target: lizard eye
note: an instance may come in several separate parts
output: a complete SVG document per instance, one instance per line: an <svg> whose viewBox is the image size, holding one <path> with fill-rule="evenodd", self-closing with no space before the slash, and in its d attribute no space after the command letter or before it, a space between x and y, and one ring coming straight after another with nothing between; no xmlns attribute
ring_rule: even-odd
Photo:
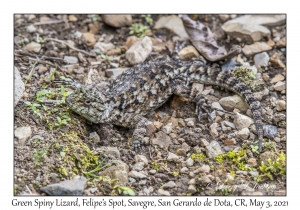
<svg viewBox="0 0 300 210"><path fill-rule="evenodd" d="M90 105L92 103L90 102L92 101L89 100L85 101L86 106L87 105Z"/></svg>

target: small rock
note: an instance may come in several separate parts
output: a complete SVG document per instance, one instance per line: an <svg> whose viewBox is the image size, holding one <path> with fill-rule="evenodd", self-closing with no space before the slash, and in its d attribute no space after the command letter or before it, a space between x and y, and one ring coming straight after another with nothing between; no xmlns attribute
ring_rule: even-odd
<svg viewBox="0 0 300 210"><path fill-rule="evenodd" d="M177 149L175 153L177 154L175 155L181 156L185 156L186 155L186 151L184 149L180 148L181 149Z"/></svg>
<svg viewBox="0 0 300 210"><path fill-rule="evenodd" d="M200 178L199 179L200 182L204 184L208 184L212 182L210 178L212 176L209 175L205 175Z"/></svg>
<svg viewBox="0 0 300 210"><path fill-rule="evenodd" d="M76 22L77 20L76 16L74 15L69 15L69 21L72 22Z"/></svg>
<svg viewBox="0 0 300 210"><path fill-rule="evenodd" d="M112 49L107 51L106 54L107 55L109 56L114 55L118 55L122 54L122 53L121 49L117 48L118 49Z"/></svg>
<svg viewBox="0 0 300 210"><path fill-rule="evenodd" d="M106 76L109 78L115 79L120 75L126 70L129 68L113 68L111 69L106 69L105 72Z"/></svg>
<svg viewBox="0 0 300 210"><path fill-rule="evenodd" d="M247 127L242 129L237 133L237 137L243 139L243 140L247 140L250 134L250 131Z"/></svg>
<svg viewBox="0 0 300 210"><path fill-rule="evenodd" d="M286 110L286 102L283 100L280 100L276 101L276 109L277 111L281 111Z"/></svg>
<svg viewBox="0 0 300 210"><path fill-rule="evenodd" d="M182 149L184 149L187 153L190 149L190 146L186 143L184 143L186 142L182 143Z"/></svg>
<svg viewBox="0 0 300 210"><path fill-rule="evenodd" d="M35 19L37 17L33 14L28 15L28 19L27 17L28 21L31 21Z"/></svg>
<svg viewBox="0 0 300 210"><path fill-rule="evenodd" d="M186 126L184 120L181 118L179 118L178 121L178 125L182 127L185 127Z"/></svg>
<svg viewBox="0 0 300 210"><path fill-rule="evenodd" d="M190 170L186 167L183 167L180 171L182 173L186 173Z"/></svg>
<svg viewBox="0 0 300 210"><path fill-rule="evenodd" d="M267 44L271 47L275 46L275 42L274 41L270 39L270 40L267 41Z"/></svg>
<svg viewBox="0 0 300 210"><path fill-rule="evenodd" d="M90 132L89 139L91 140L95 143L99 143L100 141L100 136L96 133L98 132L92 132L91 134Z"/></svg>
<svg viewBox="0 0 300 210"><path fill-rule="evenodd" d="M37 30L33 24L32 24L28 26L26 30L28 33L33 33L37 31L35 30Z"/></svg>
<svg viewBox="0 0 300 210"><path fill-rule="evenodd" d="M170 152L168 154L167 160L170 161L175 160L176 162L179 158L180 157L175 154Z"/></svg>
<svg viewBox="0 0 300 210"><path fill-rule="evenodd" d="M97 48L102 52L105 53L109 50L113 50L115 48L114 44L110 43L101 42L97 42L94 46L94 49L98 49Z"/></svg>
<svg viewBox="0 0 300 210"><path fill-rule="evenodd" d="M221 106L219 102L213 102L211 106L213 108L221 110L224 110L222 106ZM225 113L221 111L217 111L217 115L219 116L223 116Z"/></svg>
<svg viewBox="0 0 300 210"><path fill-rule="evenodd" d="M144 162L138 162L132 166L132 170L135 171L139 171L143 170L144 166Z"/></svg>
<svg viewBox="0 0 300 210"><path fill-rule="evenodd" d="M224 145L229 146L236 144L236 140L234 139L227 139L224 141Z"/></svg>
<svg viewBox="0 0 300 210"><path fill-rule="evenodd" d="M279 191L274 191L274 195L277 196L286 196L286 190L277 190Z"/></svg>
<svg viewBox="0 0 300 210"><path fill-rule="evenodd" d="M219 16L222 21L227 21L225 20L229 19L229 15L226 14L223 14L219 15Z"/></svg>
<svg viewBox="0 0 300 210"><path fill-rule="evenodd" d="M231 127L232 129L236 129L235 125L234 124L234 123L228 121L224 121L224 124L227 126Z"/></svg>
<svg viewBox="0 0 300 210"><path fill-rule="evenodd" d="M157 171L152 169L153 170L149 170L149 173L153 175L157 173Z"/></svg>
<svg viewBox="0 0 300 210"><path fill-rule="evenodd" d="M189 167L193 166L194 162L193 159L189 158L186 160L186 165Z"/></svg>
<svg viewBox="0 0 300 210"><path fill-rule="evenodd" d="M256 25L245 23L246 24L236 22L232 22L232 20L230 20L222 25L222 28L226 33L243 40L247 40L252 39L253 42L258 41L265 37L269 36L271 32L270 31L269 29L265 27L260 25Z"/></svg>
<svg viewBox="0 0 300 210"><path fill-rule="evenodd" d="M254 122L253 119L250 118L244 115L237 113L236 113L234 117L234 123L236 127L238 130L242 130L243 128L247 128L251 126Z"/></svg>
<svg viewBox="0 0 300 210"><path fill-rule="evenodd" d="M207 146L206 147L206 155L210 158L212 159L213 158L216 156L217 156L224 153L221 148L218 142L217 141L213 141Z"/></svg>
<svg viewBox="0 0 300 210"><path fill-rule="evenodd" d="M18 68L14 67L14 106L16 106L21 98L22 98L23 94L24 94L25 88L24 82L23 82L19 71Z"/></svg>
<svg viewBox="0 0 300 210"><path fill-rule="evenodd" d="M286 85L285 82L282 82L281 81L277 82L274 86L274 89L277 91L281 91L286 89Z"/></svg>
<svg viewBox="0 0 300 210"><path fill-rule="evenodd" d="M14 133L15 137L17 137L18 138L21 145L25 145L26 139L27 141L32 134L32 132L31 127L27 126L29 127L20 127L16 128Z"/></svg>
<svg viewBox="0 0 300 210"><path fill-rule="evenodd" d="M278 26L284 24L286 21L286 15L275 15L271 14L265 15L260 15L254 14L256 15L243 15L237 18L233 19L227 22L233 23L237 23L253 25L259 25L274 26Z"/></svg>
<svg viewBox="0 0 300 210"><path fill-rule="evenodd" d="M38 53L41 49L41 45L35 42L32 42L28 44L23 48L25 50L32 51L36 53Z"/></svg>
<svg viewBox="0 0 300 210"><path fill-rule="evenodd" d="M196 193L197 191L197 190L194 185L189 185L188 189L188 193Z"/></svg>
<svg viewBox="0 0 300 210"><path fill-rule="evenodd" d="M242 111L242 112L246 112L249 107L246 103L240 96L236 95L232 96L230 96L221 98L219 101L219 102L225 110L229 111L233 111L236 108Z"/></svg>
<svg viewBox="0 0 300 210"><path fill-rule="evenodd" d="M64 60L65 60L70 64L77 64L78 62L78 58L74 56L64 56Z"/></svg>
<svg viewBox="0 0 300 210"><path fill-rule="evenodd" d="M136 155L134 158L136 162L144 162L145 165L148 165L148 160L146 156L142 155Z"/></svg>
<svg viewBox="0 0 300 210"><path fill-rule="evenodd" d="M250 45L245 45L242 50L243 52L246 56L250 56L254 54L270 50L273 48L271 47L264 42L255 42L254 44Z"/></svg>
<svg viewBox="0 0 300 210"><path fill-rule="evenodd" d="M169 15L171 16L164 16L160 17L158 21L156 21L154 28L155 29L166 28L172 31L178 35L182 40L188 40L189 38L188 34L186 32L182 21L180 17L173 15Z"/></svg>
<svg viewBox="0 0 300 210"><path fill-rule="evenodd" d="M158 189L157 194L161 196L170 196L170 193L167 191L160 189Z"/></svg>
<svg viewBox="0 0 300 210"><path fill-rule="evenodd" d="M281 39L276 43L276 45L279 49L280 48L286 47L286 37L285 37Z"/></svg>
<svg viewBox="0 0 300 210"><path fill-rule="evenodd" d="M142 39L135 36L129 36L126 40L124 47L127 49L129 49L132 45L138 41L139 41Z"/></svg>
<svg viewBox="0 0 300 210"><path fill-rule="evenodd" d="M158 138L151 139L152 144L154 144L159 145L159 146L168 148L169 146L172 142L169 136L163 132L159 131L161 132L156 133L157 137Z"/></svg>
<svg viewBox="0 0 300 210"><path fill-rule="evenodd" d="M172 123L170 123L168 124L162 128L162 131L167 134L170 134L172 132L173 126L172 128Z"/></svg>
<svg viewBox="0 0 300 210"><path fill-rule="evenodd" d="M229 174L227 174L226 177L228 184L231 185L233 184L234 178Z"/></svg>
<svg viewBox="0 0 300 210"><path fill-rule="evenodd" d="M271 57L270 59L271 63L278 67L283 68L285 68L285 64L283 62L280 57L281 57L282 53L280 52L275 52Z"/></svg>
<svg viewBox="0 0 300 210"><path fill-rule="evenodd" d="M153 135L156 131L156 127L151 123L149 125L148 123L146 130L146 134L144 134L148 137L152 136L152 133Z"/></svg>
<svg viewBox="0 0 300 210"><path fill-rule="evenodd" d="M92 33L86 32L88 33L83 33L82 36L83 41L85 42L87 46L93 46L96 42L95 35Z"/></svg>
<svg viewBox="0 0 300 210"><path fill-rule="evenodd" d="M195 48L195 47L192 46L188 46L180 50L178 54L180 59L183 60L189 60L193 58L196 58L200 56L198 52Z"/></svg>
<svg viewBox="0 0 300 210"><path fill-rule="evenodd" d="M263 196L264 194L262 192L256 191L255 192L254 191L252 195L255 196Z"/></svg>
<svg viewBox="0 0 300 210"><path fill-rule="evenodd" d="M203 165L196 171L200 171L196 173L209 173L210 172L210 168L209 165Z"/></svg>
<svg viewBox="0 0 300 210"><path fill-rule="evenodd" d="M260 174L256 171L250 171L249 174L254 177L256 177Z"/></svg>
<svg viewBox="0 0 300 210"><path fill-rule="evenodd" d="M260 66L268 66L269 60L270 58L267 52L261 52L263 53L256 54L254 57L255 66L259 67Z"/></svg>
<svg viewBox="0 0 300 210"><path fill-rule="evenodd" d="M255 167L257 166L257 162L255 158L249 158L247 161L247 163L250 165L248 166Z"/></svg>
<svg viewBox="0 0 300 210"><path fill-rule="evenodd" d="M218 133L217 126L218 128L218 123L212 123L210 126L210 133L213 137L217 137L219 134Z"/></svg>
<svg viewBox="0 0 300 210"><path fill-rule="evenodd" d="M163 189L167 189L177 187L177 186L174 181L169 181L169 182L164 184L162 187Z"/></svg>
<svg viewBox="0 0 300 210"><path fill-rule="evenodd" d="M134 171L130 171L128 175L130 177L132 177L138 179L143 179L148 177L144 174L140 172Z"/></svg>
<svg viewBox="0 0 300 210"><path fill-rule="evenodd" d="M45 187L44 187L40 189L49 195L54 196L80 196L82 195L87 181L85 177L81 176L77 176L72 180L68 180L58 183L49 185Z"/></svg>
<svg viewBox="0 0 300 210"><path fill-rule="evenodd" d="M119 181L121 185L126 185L128 182L128 178L129 166L125 163L121 161L116 161L116 163L117 165L110 166L103 171L99 173L99 176L107 176L111 178Z"/></svg>
<svg viewBox="0 0 300 210"><path fill-rule="evenodd" d="M285 79L285 77L283 75L279 74L278 74L273 78L272 79L270 82L271 84L276 83Z"/></svg>
<svg viewBox="0 0 300 210"><path fill-rule="evenodd" d="M117 27L131 26L132 24L132 19L131 15L101 15L103 22L111 26L115 27L119 28Z"/></svg>
<svg viewBox="0 0 300 210"><path fill-rule="evenodd" d="M201 140L200 138L201 146L205 147L209 145L209 143L206 139L202 138ZM194 149L195 151L195 146ZM197 152L196 151L196 153L197 153Z"/></svg>
<svg viewBox="0 0 300 210"><path fill-rule="evenodd" d="M81 38L83 34L81 32L77 31L74 33L74 37L78 39L80 39Z"/></svg>
<svg viewBox="0 0 300 210"><path fill-rule="evenodd" d="M117 147L109 147L101 146L103 147L96 148L96 151L99 153L104 154L110 156L112 156L118 159L120 158L120 153Z"/></svg>
<svg viewBox="0 0 300 210"><path fill-rule="evenodd" d="M131 65L135 65L144 62L152 50L152 43L150 38L148 37L144 37L142 40L138 41L135 43L126 51L125 56Z"/></svg>
<svg viewBox="0 0 300 210"><path fill-rule="evenodd" d="M157 129L160 129L163 124L162 123L158 121L154 121L153 124Z"/></svg>

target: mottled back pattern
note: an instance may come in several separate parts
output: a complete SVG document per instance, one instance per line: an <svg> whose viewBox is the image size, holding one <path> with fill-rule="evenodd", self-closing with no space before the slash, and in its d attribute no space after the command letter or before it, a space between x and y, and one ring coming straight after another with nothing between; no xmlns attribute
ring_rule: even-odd
<svg viewBox="0 0 300 210"><path fill-rule="evenodd" d="M189 61L182 61L177 59L173 59L167 56L148 61L127 70L115 80L111 86L105 89L98 88L97 84L79 88L67 98L67 102L72 109L89 120L95 123L110 123L127 127L135 127L133 138L134 147L138 147L145 134L147 121L143 116L155 109L164 104L172 94L183 96L195 102L197 107L198 116L200 119L201 113L201 106L205 104L204 96L192 89L193 83L211 84L221 86L231 90L243 97L249 106L253 114L260 142L260 151L263 133L259 102L255 100L251 91L242 81L232 76L231 71L221 71L221 68L216 64L206 64L205 60L197 59Z"/></svg>

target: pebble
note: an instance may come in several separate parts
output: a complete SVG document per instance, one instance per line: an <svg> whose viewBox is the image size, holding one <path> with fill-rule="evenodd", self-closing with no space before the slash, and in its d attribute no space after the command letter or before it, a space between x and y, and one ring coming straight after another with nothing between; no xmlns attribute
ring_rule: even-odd
<svg viewBox="0 0 300 210"><path fill-rule="evenodd" d="M188 189L188 193L196 193L197 191L197 190L194 185L189 185Z"/></svg>
<svg viewBox="0 0 300 210"><path fill-rule="evenodd" d="M227 183L230 185L232 185L234 181L234 178L229 174L227 174L226 177Z"/></svg>
<svg viewBox="0 0 300 210"><path fill-rule="evenodd" d="M104 23L105 23L111 26L115 27L119 28L117 27L131 26L132 24L132 19L131 15L110 15L106 14L108 15L103 15L101 16Z"/></svg>
<svg viewBox="0 0 300 210"><path fill-rule="evenodd" d="M142 155L136 155L134 158L136 162L144 162L145 165L148 165L148 160L146 156Z"/></svg>
<svg viewBox="0 0 300 210"><path fill-rule="evenodd" d="M136 171L130 171L128 175L130 177L132 177L138 179L143 179L148 177L144 174L140 172Z"/></svg>
<svg viewBox="0 0 300 210"><path fill-rule="evenodd" d="M96 151L101 154L106 154L104 155L112 156L118 159L120 158L120 152L117 147L111 147L101 146L103 147L96 148Z"/></svg>
<svg viewBox="0 0 300 210"><path fill-rule="evenodd" d="M194 164L194 160L190 158L189 157L186 161L186 165L189 167L193 166Z"/></svg>
<svg viewBox="0 0 300 210"><path fill-rule="evenodd" d="M206 139L202 138L203 139L200 139L201 146L205 147L209 145L209 143ZM196 152L196 147L194 147L194 151L197 153L199 152ZM200 152L201 152L201 151L200 150Z"/></svg>
<svg viewBox="0 0 300 210"><path fill-rule="evenodd" d="M184 149L180 148L178 149L177 149L175 153L177 154L175 155L182 156L186 156L186 151Z"/></svg>
<svg viewBox="0 0 300 210"><path fill-rule="evenodd" d="M281 39L277 42L276 41L276 45L279 49L280 48L286 47L286 37L285 37Z"/></svg>
<svg viewBox="0 0 300 210"><path fill-rule="evenodd" d="M281 111L286 110L286 102L283 100L280 100L276 101L276 109L277 111Z"/></svg>
<svg viewBox="0 0 300 210"><path fill-rule="evenodd" d="M173 128L172 123L170 123L165 126L163 126L162 131L167 134L170 134L171 133Z"/></svg>
<svg viewBox="0 0 300 210"><path fill-rule="evenodd" d="M18 68L14 67L14 106L16 106L21 98L22 98L23 94L24 94L25 88L24 82L23 82L19 71Z"/></svg>
<svg viewBox="0 0 300 210"><path fill-rule="evenodd" d="M96 133L98 132L91 132L89 135L89 139L93 141L91 142L98 143L100 142L100 136Z"/></svg>
<svg viewBox="0 0 300 210"><path fill-rule="evenodd" d="M280 81L278 82L274 85L274 89L277 91L281 91L286 89L286 85L285 82Z"/></svg>
<svg viewBox="0 0 300 210"><path fill-rule="evenodd" d="M77 64L78 62L78 58L74 56L64 56L64 60L65 60L70 64Z"/></svg>
<svg viewBox="0 0 300 210"><path fill-rule="evenodd" d="M250 165L248 166L255 167L257 166L257 162L255 158L249 158L247 161L247 163Z"/></svg>
<svg viewBox="0 0 300 210"><path fill-rule="evenodd" d="M188 46L180 50L178 54L180 59L183 60L189 60L193 58L196 58L200 56L198 52L195 47L191 46Z"/></svg>
<svg viewBox="0 0 300 210"><path fill-rule="evenodd" d="M96 41L95 36L93 33L86 32L88 33L83 33L82 36L83 41L85 42L87 46L91 46L95 45Z"/></svg>
<svg viewBox="0 0 300 210"><path fill-rule="evenodd" d="M205 175L200 178L199 179L200 182L204 184L208 184L212 182L210 178L211 178L211 175Z"/></svg>
<svg viewBox="0 0 300 210"><path fill-rule="evenodd" d="M278 73L275 77L274 76L270 82L271 84L276 83L285 79L285 77L283 75L279 74Z"/></svg>
<svg viewBox="0 0 300 210"><path fill-rule="evenodd" d="M36 27L32 24L30 25L26 28L26 30L28 33L32 33L36 32L37 28L36 30Z"/></svg>
<svg viewBox="0 0 300 210"><path fill-rule="evenodd" d="M259 67L260 66L268 66L268 65L270 58L267 52L261 52L263 53L259 53L254 56L254 58L255 66Z"/></svg>
<svg viewBox="0 0 300 210"><path fill-rule="evenodd" d="M46 187L41 188L41 190L49 195L54 196L80 196L83 194L84 188L86 184L87 180L85 177L81 176L76 176L74 179L70 180L66 180L62 182L54 184L47 185Z"/></svg>
<svg viewBox="0 0 300 210"><path fill-rule="evenodd" d="M74 15L69 15L69 21L72 22L76 22L77 21L77 17Z"/></svg>
<svg viewBox="0 0 300 210"><path fill-rule="evenodd" d="M210 158L212 159L213 158L216 156L217 156L224 153L221 148L218 142L217 141L213 141L207 146L206 147L206 155Z"/></svg>
<svg viewBox="0 0 300 210"><path fill-rule="evenodd" d="M200 173L209 173L210 172L210 168L209 165L203 165L198 169L196 170L199 171L199 172L196 173L196 172L193 173L197 174L200 172Z"/></svg>
<svg viewBox="0 0 300 210"><path fill-rule="evenodd" d="M139 171L143 170L145 163L143 162L139 162L135 163L132 167L132 170L135 171Z"/></svg>
<svg viewBox="0 0 300 210"><path fill-rule="evenodd" d="M183 40L188 40L189 38L188 34L186 32L182 21L180 17L173 15L169 15L171 16L163 16L158 19L155 24L154 29L166 28L172 31L176 34Z"/></svg>
<svg viewBox="0 0 300 210"><path fill-rule="evenodd" d="M224 124L227 126L231 127L232 129L236 129L235 125L234 124L234 123L228 121L224 121Z"/></svg>
<svg viewBox="0 0 300 210"><path fill-rule="evenodd" d="M250 130L248 128L244 128L242 129L237 133L237 137L244 140L247 140L250 134Z"/></svg>
<svg viewBox="0 0 300 210"><path fill-rule="evenodd" d="M219 134L218 133L217 126L218 128L218 123L212 123L210 126L210 133L213 137L217 137Z"/></svg>
<svg viewBox="0 0 300 210"><path fill-rule="evenodd" d="M263 161L264 163L268 165L268 159L271 159L271 161L275 161L277 158L277 156L274 152L268 151L265 152L260 154L260 160L259 162Z"/></svg>
<svg viewBox="0 0 300 210"><path fill-rule="evenodd" d="M135 36L129 36L126 40L125 44L124 45L125 48L128 49L135 43L136 43L136 42L141 40L142 39Z"/></svg>
<svg viewBox="0 0 300 210"><path fill-rule="evenodd" d="M164 184L163 184L162 188L165 189L167 189L177 187L177 186L174 181L170 181L168 182Z"/></svg>
<svg viewBox="0 0 300 210"><path fill-rule="evenodd" d="M168 155L167 160L170 161L175 160L175 161L179 159L179 155L178 157L176 154L169 152Z"/></svg>
<svg viewBox="0 0 300 210"><path fill-rule="evenodd" d="M110 78L115 79L120 75L126 70L129 68L113 68L111 69L106 69L105 72L106 77Z"/></svg>
<svg viewBox="0 0 300 210"><path fill-rule="evenodd" d="M150 38L146 36L142 40L138 41L135 43L126 51L125 56L131 65L135 65L144 62L151 52L152 50L152 43Z"/></svg>
<svg viewBox="0 0 300 210"><path fill-rule="evenodd" d="M234 20L230 20L222 25L222 28L226 33L231 35L235 37L243 40L247 40L252 39L253 42L258 41L265 37L269 36L271 32L270 31L268 28L260 25L257 25L246 23L231 22Z"/></svg>
<svg viewBox="0 0 300 210"><path fill-rule="evenodd" d="M286 190L277 190L279 191L274 191L274 195L277 196L286 196Z"/></svg>
<svg viewBox="0 0 300 210"><path fill-rule="evenodd" d="M169 136L163 132L160 131L156 133L156 138L151 139L151 143L154 144L158 145L164 148L165 146L165 148L169 147L170 144L172 144L172 142Z"/></svg>
<svg viewBox="0 0 300 210"><path fill-rule="evenodd" d="M94 49L97 49L98 48L101 52L106 53L107 51L115 49L115 45L111 43L99 42L98 42L94 45Z"/></svg>
<svg viewBox="0 0 300 210"><path fill-rule="evenodd" d="M236 140L234 139L227 139L224 141L224 145L229 146L236 144Z"/></svg>
<svg viewBox="0 0 300 210"><path fill-rule="evenodd" d="M219 101L219 102L224 109L228 111L232 111L236 108L242 111L242 112L246 112L249 107L246 103L240 96L236 95L232 96L230 96L221 98Z"/></svg>
<svg viewBox="0 0 300 210"><path fill-rule="evenodd" d="M38 53L41 49L41 45L40 44L35 42L32 42L28 44L23 48L25 50L32 51L36 53Z"/></svg>
<svg viewBox="0 0 300 210"><path fill-rule="evenodd" d="M158 189L157 194L161 196L170 196L170 193L167 191L160 189Z"/></svg>
<svg viewBox="0 0 300 210"><path fill-rule="evenodd" d="M141 180L139 183L139 185L143 186L141 185L146 185L147 184L147 180Z"/></svg>
<svg viewBox="0 0 300 210"><path fill-rule="evenodd" d="M182 173L186 173L190 170L186 167L183 167L180 171Z"/></svg>
<svg viewBox="0 0 300 210"><path fill-rule="evenodd" d="M249 45L245 45L242 50L245 55L247 56L251 56L251 55L266 51L270 50L273 48L271 47L264 42L256 42L253 44Z"/></svg>
<svg viewBox="0 0 300 210"><path fill-rule="evenodd" d="M33 14L29 14L31 15L28 15L28 21L31 21L35 19L37 17Z"/></svg>
<svg viewBox="0 0 300 210"><path fill-rule="evenodd" d="M106 54L107 55L109 56L114 55L118 55L122 54L122 53L121 49L117 48L118 49L112 49L107 51Z"/></svg>
<svg viewBox="0 0 300 210"><path fill-rule="evenodd" d="M157 171L152 169L153 170L149 170L149 173L153 175L157 173Z"/></svg>
<svg viewBox="0 0 300 210"><path fill-rule="evenodd" d="M83 34L79 31L77 31L74 33L74 37L78 39L80 39L81 38Z"/></svg>
<svg viewBox="0 0 300 210"><path fill-rule="evenodd" d="M14 133L15 137L17 137L19 139L20 145L25 145L26 139L27 141L32 134L32 132L31 127L27 126L28 127L19 127L15 129Z"/></svg>
<svg viewBox="0 0 300 210"><path fill-rule="evenodd" d="M234 123L236 127L238 130L242 130L243 128L247 128L251 126L254 122L251 118L241 114L237 113L236 113L234 117Z"/></svg>

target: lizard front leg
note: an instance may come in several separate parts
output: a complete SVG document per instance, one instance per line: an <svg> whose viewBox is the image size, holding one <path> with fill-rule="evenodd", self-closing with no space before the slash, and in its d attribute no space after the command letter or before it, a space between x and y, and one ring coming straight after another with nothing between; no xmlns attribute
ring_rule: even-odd
<svg viewBox="0 0 300 210"><path fill-rule="evenodd" d="M131 143L133 147L133 149L135 149L139 148L144 137L145 136L148 123L148 121L145 117L138 115L134 117L134 122L135 120L136 124L133 134L133 138Z"/></svg>

